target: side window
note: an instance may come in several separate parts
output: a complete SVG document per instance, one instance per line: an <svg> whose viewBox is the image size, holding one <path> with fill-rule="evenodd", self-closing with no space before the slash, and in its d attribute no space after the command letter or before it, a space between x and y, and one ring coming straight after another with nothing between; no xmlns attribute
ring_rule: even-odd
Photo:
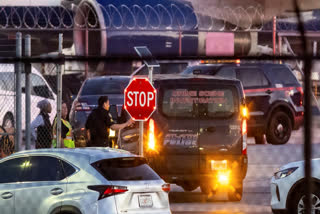
<svg viewBox="0 0 320 214"><path fill-rule="evenodd" d="M0 73L0 90L7 90L6 82L5 81L5 76L4 78L5 74L4 73Z"/></svg>
<svg viewBox="0 0 320 214"><path fill-rule="evenodd" d="M3 72L1 73L0 74L0 90L13 91L15 90L14 73L12 72Z"/></svg>
<svg viewBox="0 0 320 214"><path fill-rule="evenodd" d="M58 181L64 179L65 177L61 164L59 159L53 157L41 156L32 156L30 159L30 163L26 166L24 167L26 168L21 178L21 181Z"/></svg>
<svg viewBox="0 0 320 214"><path fill-rule="evenodd" d="M272 68L267 71L268 76L272 77L274 81L275 84L281 84L285 86L287 86L297 84L297 80L292 72L286 68Z"/></svg>
<svg viewBox="0 0 320 214"><path fill-rule="evenodd" d="M217 72L216 76L228 78L232 78L236 79L236 73L234 68L230 67L223 67Z"/></svg>
<svg viewBox="0 0 320 214"><path fill-rule="evenodd" d="M269 83L265 76L261 70L256 68L247 68L245 69L237 69L237 72L238 78L242 83L244 88L257 87L264 87L269 85Z"/></svg>
<svg viewBox="0 0 320 214"><path fill-rule="evenodd" d="M62 163L62 164L64 171L66 177L67 177L73 174L76 170L74 167L62 160L59 161Z"/></svg>
<svg viewBox="0 0 320 214"><path fill-rule="evenodd" d="M36 74L31 74L30 79L31 77L32 90L32 94L38 96L45 98L48 98L53 99L52 93L51 92L45 82L41 77Z"/></svg>
<svg viewBox="0 0 320 214"><path fill-rule="evenodd" d="M0 183L7 183L18 182L21 174L22 173L24 164L27 162L28 158L26 157L22 158L19 158L11 159L1 163L0 166Z"/></svg>

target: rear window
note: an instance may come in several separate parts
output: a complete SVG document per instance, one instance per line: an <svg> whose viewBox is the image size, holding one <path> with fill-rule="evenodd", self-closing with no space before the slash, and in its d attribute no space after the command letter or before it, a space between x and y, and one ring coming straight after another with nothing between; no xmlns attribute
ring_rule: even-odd
<svg viewBox="0 0 320 214"><path fill-rule="evenodd" d="M86 81L81 93L81 95L90 95L109 94L123 94L125 89L129 83L130 79L110 79L103 78L99 79L94 79Z"/></svg>
<svg viewBox="0 0 320 214"><path fill-rule="evenodd" d="M105 159L92 164L94 168L102 174L107 180L112 181L124 181L147 180L159 180L160 178L147 164L145 158L135 157L129 157L125 158Z"/></svg>
<svg viewBox="0 0 320 214"><path fill-rule="evenodd" d="M294 85L298 83L297 80L294 75L290 70L283 68L278 68L274 69L274 68L267 71L268 75L273 77L275 85L276 84L281 84L285 86L292 85Z"/></svg>
<svg viewBox="0 0 320 214"><path fill-rule="evenodd" d="M198 116L202 117L217 118L225 118L234 115L234 113L238 112L239 104L237 101L238 97L235 89L231 87L225 88L222 87L218 88L193 86L186 86L188 87L170 88L164 89L162 99L161 109L163 114L168 117L181 118L190 118Z"/></svg>

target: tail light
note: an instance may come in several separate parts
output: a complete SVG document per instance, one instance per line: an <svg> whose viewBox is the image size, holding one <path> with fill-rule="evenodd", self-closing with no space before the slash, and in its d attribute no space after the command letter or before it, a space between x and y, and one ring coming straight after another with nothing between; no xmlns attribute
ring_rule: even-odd
<svg viewBox="0 0 320 214"><path fill-rule="evenodd" d="M242 120L241 128L241 132L243 141L242 152L243 155L247 155L247 122L246 120Z"/></svg>
<svg viewBox="0 0 320 214"><path fill-rule="evenodd" d="M300 106L303 105L303 94L304 96L303 88L301 87L297 87L296 89L299 93L300 91L300 98L299 102Z"/></svg>
<svg viewBox="0 0 320 214"><path fill-rule="evenodd" d="M126 186L122 186L106 185L97 185L93 186L88 186L88 189L96 191L100 193L98 200L108 197L127 192L128 190Z"/></svg>
<svg viewBox="0 0 320 214"><path fill-rule="evenodd" d="M148 125L148 149L152 150L156 150L155 139L155 124L153 119L150 119Z"/></svg>
<svg viewBox="0 0 320 214"><path fill-rule="evenodd" d="M169 193L170 191L170 184L167 183L162 185L162 190L165 192Z"/></svg>
<svg viewBox="0 0 320 214"><path fill-rule="evenodd" d="M91 109L89 105L85 102L80 102L76 101L74 105L75 111L90 111Z"/></svg>

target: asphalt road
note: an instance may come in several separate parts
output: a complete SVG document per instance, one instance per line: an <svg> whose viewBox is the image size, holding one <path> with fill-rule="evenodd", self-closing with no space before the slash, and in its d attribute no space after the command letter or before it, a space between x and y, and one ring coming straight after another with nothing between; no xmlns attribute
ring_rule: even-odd
<svg viewBox="0 0 320 214"><path fill-rule="evenodd" d="M303 160L303 129L294 132L289 142L284 145L272 145L268 144L262 145L255 145L253 139L249 138L248 153L249 162L247 175L244 181L244 192L242 200L239 202L228 202L226 194L222 192L211 198L210 202L208 202L207 197L201 193L199 188L192 192L184 192L183 189L175 185L172 185L172 190L169 195L170 199L171 210L175 214L252 214L256 213L263 214L271 213L270 202L271 197L270 192L270 179L275 171L281 166L289 162ZM314 130L313 145L313 158L320 158L320 138L317 134L320 130L317 125Z"/></svg>

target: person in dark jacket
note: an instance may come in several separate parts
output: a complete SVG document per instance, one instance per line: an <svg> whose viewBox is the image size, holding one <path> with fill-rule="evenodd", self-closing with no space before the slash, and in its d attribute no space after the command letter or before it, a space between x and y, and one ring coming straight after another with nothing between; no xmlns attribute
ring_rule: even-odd
<svg viewBox="0 0 320 214"><path fill-rule="evenodd" d="M38 102L37 106L40 110L40 112L38 116L32 121L31 126L31 131L32 139L33 143L35 140L35 147L36 149L41 148L49 148L51 147L52 137L52 126L50 121L49 114L51 113L52 109L51 105L49 101L45 99L39 102Z"/></svg>
<svg viewBox="0 0 320 214"><path fill-rule="evenodd" d="M115 124L109 111L110 106L108 97L106 96L101 96L98 101L98 108L94 109L90 114L87 120L85 125L87 132L88 142L87 147L104 147L109 145L108 142L108 138L109 134L108 129L110 128L114 130L119 130L131 125L131 124L135 122L131 119L124 123L120 124Z"/></svg>

